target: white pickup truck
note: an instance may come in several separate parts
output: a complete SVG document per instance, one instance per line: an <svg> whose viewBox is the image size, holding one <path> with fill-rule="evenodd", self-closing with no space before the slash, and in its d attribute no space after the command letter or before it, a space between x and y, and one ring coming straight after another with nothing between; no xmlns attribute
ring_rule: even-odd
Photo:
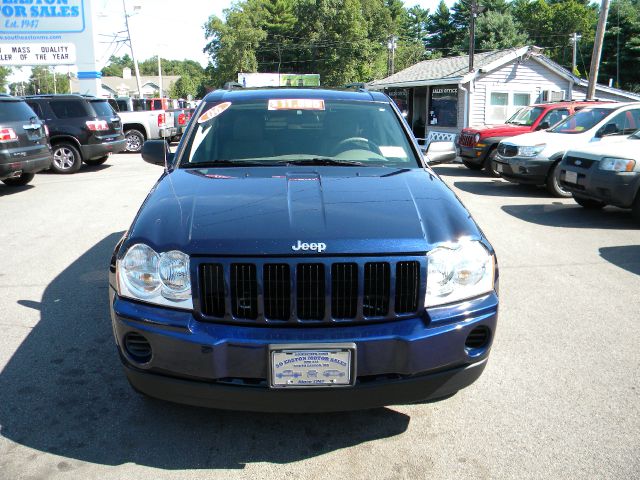
<svg viewBox="0 0 640 480"><path fill-rule="evenodd" d="M125 151L137 153L141 151L145 140L162 139L170 139L177 134L177 130L175 126L174 113L170 111L158 110L147 110L144 99L140 100L127 97L121 97L114 99L109 99L109 103L117 111L122 122L123 130L126 140L126 147Z"/></svg>

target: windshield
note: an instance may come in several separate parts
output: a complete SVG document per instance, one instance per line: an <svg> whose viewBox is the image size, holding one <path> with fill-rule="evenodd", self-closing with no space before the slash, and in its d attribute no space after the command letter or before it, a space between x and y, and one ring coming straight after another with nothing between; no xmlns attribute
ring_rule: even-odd
<svg viewBox="0 0 640 480"><path fill-rule="evenodd" d="M556 133L569 134L577 134L582 133L592 128L614 111L610 108L590 108L588 109L584 109L568 117L564 121L553 128L549 131Z"/></svg>
<svg viewBox="0 0 640 480"><path fill-rule="evenodd" d="M199 114L197 127L188 142L180 167L216 166L220 164L233 165L268 165L311 163L318 165L346 165L383 166L407 168L420 168L419 163L396 114L390 105L383 103L356 101L331 101L319 99L272 99L246 103L209 103Z"/></svg>
<svg viewBox="0 0 640 480"><path fill-rule="evenodd" d="M506 123L511 124L526 126L531 126L542 113L545 109L541 107L526 107L521 109L512 116Z"/></svg>

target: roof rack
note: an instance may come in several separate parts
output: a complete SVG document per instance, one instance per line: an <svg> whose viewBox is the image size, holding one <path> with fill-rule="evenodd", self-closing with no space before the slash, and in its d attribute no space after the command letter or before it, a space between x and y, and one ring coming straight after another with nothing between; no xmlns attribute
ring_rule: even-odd
<svg viewBox="0 0 640 480"><path fill-rule="evenodd" d="M231 82L226 82L223 87L223 89L228 90L240 89L244 89L244 86L238 82L230 81Z"/></svg>
<svg viewBox="0 0 640 480"><path fill-rule="evenodd" d="M365 83L363 82L351 82L353 83L348 83L342 86L343 89L353 89L361 91L368 91L368 90Z"/></svg>

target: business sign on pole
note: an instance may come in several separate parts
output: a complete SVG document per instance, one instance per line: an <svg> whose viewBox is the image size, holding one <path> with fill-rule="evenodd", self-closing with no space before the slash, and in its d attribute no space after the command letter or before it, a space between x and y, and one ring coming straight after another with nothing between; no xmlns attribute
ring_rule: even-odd
<svg viewBox="0 0 640 480"><path fill-rule="evenodd" d="M70 43L30 43L8 44L0 43L0 66L24 66L47 65L74 65L76 62L76 48L74 44Z"/></svg>
<svg viewBox="0 0 640 480"><path fill-rule="evenodd" d="M95 13L92 8L98 3L91 0L0 0L0 65L5 66L62 65L76 65L79 84L78 93L102 96L100 67L95 53L99 42L93 30Z"/></svg>
<svg viewBox="0 0 640 480"><path fill-rule="evenodd" d="M6 34L24 34L29 33L48 34L79 33L85 31L85 15L84 0L0 0L0 30Z"/></svg>

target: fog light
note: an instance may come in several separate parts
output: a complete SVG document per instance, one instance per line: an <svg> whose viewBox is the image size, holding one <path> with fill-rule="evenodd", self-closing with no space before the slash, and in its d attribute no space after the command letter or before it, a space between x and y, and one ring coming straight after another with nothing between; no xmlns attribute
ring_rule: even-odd
<svg viewBox="0 0 640 480"><path fill-rule="evenodd" d="M126 352L132 359L138 363L147 363L151 360L152 354L151 346L144 336L135 332L130 332L124 336L124 345Z"/></svg>
<svg viewBox="0 0 640 480"><path fill-rule="evenodd" d="M489 328L485 326L478 326L473 329L469 334L465 342L465 347L470 350L474 350L483 349L487 347L490 341L491 336Z"/></svg>

